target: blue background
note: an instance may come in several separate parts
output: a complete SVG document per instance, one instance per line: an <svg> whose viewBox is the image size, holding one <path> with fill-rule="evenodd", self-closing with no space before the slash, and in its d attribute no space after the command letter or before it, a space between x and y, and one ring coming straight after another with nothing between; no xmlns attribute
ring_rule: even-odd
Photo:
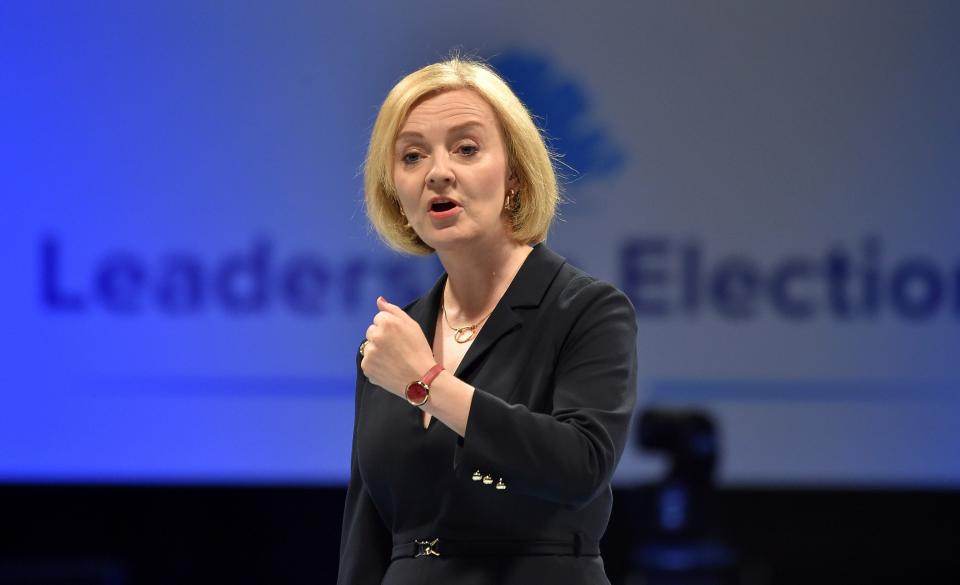
<svg viewBox="0 0 960 585"><path fill-rule="evenodd" d="M640 310L641 404L697 405L718 417L725 449L719 477L728 484L960 485L960 367L960 234L957 230L960 140L959 9L954 3L857 3L770 7L760 1L694 6L676 3L583 7L579 3L363 5L216 3L22 2L0 6L0 163L3 335L0 399L0 480L5 482L342 483L346 479L352 423L354 353L381 294L402 304L425 292L441 270L435 259L397 256L376 240L363 215L361 176L365 144L380 101L401 75L460 48L491 60L531 108L562 161L567 204L548 243L576 264L626 290ZM809 274L790 286L814 308L808 315L786 314L770 282L790 262L803 264ZM843 299L870 296L856 276L873 269L877 283L874 308L838 299L830 284L830 256L850 263ZM655 475L661 463L629 449L616 479L627 485ZM684 249L698 250L697 286L684 289L686 273ZM659 250L640 259L629 252L640 242ZM862 250L876 243L875 261Z"/></svg>

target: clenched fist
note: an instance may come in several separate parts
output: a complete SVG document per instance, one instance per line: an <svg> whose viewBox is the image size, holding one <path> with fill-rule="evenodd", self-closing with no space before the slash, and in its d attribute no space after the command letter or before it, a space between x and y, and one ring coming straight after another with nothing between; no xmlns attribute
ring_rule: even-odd
<svg viewBox="0 0 960 585"><path fill-rule="evenodd" d="M373 322L367 329L361 368L371 382L399 396L403 397L408 384L424 375L437 362L419 324L408 315L399 307L390 303L382 297L378 297L377 304L379 311L374 317Z"/></svg>

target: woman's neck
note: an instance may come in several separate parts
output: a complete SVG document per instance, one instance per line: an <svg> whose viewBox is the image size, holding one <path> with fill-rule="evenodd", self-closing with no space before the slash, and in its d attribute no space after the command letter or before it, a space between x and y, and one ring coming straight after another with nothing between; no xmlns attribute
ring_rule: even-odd
<svg viewBox="0 0 960 585"><path fill-rule="evenodd" d="M445 309L452 322L472 322L483 318L491 311L507 289L528 255L533 250L531 246L508 240L497 246L484 246L482 251L465 249L438 251L438 255L448 275L445 293Z"/></svg>

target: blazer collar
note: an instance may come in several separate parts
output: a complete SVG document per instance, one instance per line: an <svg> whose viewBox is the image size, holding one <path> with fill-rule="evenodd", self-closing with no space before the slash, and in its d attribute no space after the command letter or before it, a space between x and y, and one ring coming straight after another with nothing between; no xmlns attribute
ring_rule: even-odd
<svg viewBox="0 0 960 585"><path fill-rule="evenodd" d="M472 343L455 373L456 376L467 375L475 361L484 354L504 335L523 324L523 316L513 310L525 307L537 307L542 301L547 290L566 260L541 242L536 245L524 261L505 293L492 312ZM428 342L432 346L442 295L447 277L446 272L439 278L428 294L421 298L408 308L409 315L419 323Z"/></svg>

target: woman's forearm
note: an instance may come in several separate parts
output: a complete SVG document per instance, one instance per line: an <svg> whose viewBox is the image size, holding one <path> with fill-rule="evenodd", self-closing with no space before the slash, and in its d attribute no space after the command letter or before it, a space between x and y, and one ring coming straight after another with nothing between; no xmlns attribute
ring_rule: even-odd
<svg viewBox="0 0 960 585"><path fill-rule="evenodd" d="M435 417L460 436L464 438L474 392L474 388L470 385L455 377L451 372L444 370L434 380L430 386L430 398L421 408L426 412Z"/></svg>

